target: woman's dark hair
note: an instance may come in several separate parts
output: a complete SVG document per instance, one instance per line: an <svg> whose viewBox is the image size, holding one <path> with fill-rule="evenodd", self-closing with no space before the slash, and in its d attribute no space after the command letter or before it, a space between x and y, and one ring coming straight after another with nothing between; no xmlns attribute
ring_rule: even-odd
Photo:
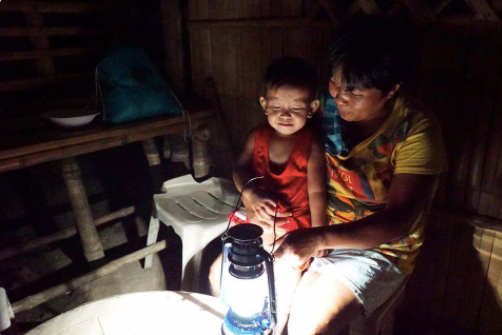
<svg viewBox="0 0 502 335"><path fill-rule="evenodd" d="M268 65L262 87L262 93L264 97L271 90L276 90L281 87L288 86L307 89L309 90L309 98L315 99L317 80L316 71L309 63L302 59L297 57L285 57L274 60L269 66Z"/></svg>
<svg viewBox="0 0 502 335"><path fill-rule="evenodd" d="M379 17L366 18L353 22L344 29L342 29L331 50L330 57L330 68L333 76L335 70L340 67L342 71L342 83L349 92L358 87L377 88L385 93L390 91L394 86L408 79L413 61L415 42L415 35L407 25Z"/></svg>

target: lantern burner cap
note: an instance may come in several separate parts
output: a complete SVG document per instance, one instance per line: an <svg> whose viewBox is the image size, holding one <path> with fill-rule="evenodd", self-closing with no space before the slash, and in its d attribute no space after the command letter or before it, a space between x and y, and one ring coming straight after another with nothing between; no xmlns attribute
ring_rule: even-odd
<svg viewBox="0 0 502 335"><path fill-rule="evenodd" d="M240 224L229 229L228 234L229 236L238 241L245 241L254 240L261 237L263 233L263 229L259 226L254 224Z"/></svg>

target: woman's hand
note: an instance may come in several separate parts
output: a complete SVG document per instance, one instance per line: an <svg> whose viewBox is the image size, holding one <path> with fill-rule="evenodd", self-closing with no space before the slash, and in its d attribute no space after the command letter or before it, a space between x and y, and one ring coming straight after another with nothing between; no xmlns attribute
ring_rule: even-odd
<svg viewBox="0 0 502 335"><path fill-rule="evenodd" d="M300 229L292 231L279 239L276 242L279 246L275 254L276 257L281 258L293 266L298 267L305 263L313 256L317 253L324 250L320 249L322 234L317 228L308 228L306 229Z"/></svg>
<svg viewBox="0 0 502 335"><path fill-rule="evenodd" d="M332 249L325 249L323 250L319 250L315 252L312 256L316 258L320 258L325 257L331 253Z"/></svg>

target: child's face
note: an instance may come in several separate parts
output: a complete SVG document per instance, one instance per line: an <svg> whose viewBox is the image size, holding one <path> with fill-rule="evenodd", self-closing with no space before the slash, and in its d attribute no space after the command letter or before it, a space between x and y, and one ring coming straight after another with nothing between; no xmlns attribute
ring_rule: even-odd
<svg viewBox="0 0 502 335"><path fill-rule="evenodd" d="M312 101L308 89L289 87L281 87L276 90L269 90L265 97L260 97L259 101L268 119L269 124L281 135L291 135L303 128L306 123L307 119L312 117L319 107L319 100Z"/></svg>

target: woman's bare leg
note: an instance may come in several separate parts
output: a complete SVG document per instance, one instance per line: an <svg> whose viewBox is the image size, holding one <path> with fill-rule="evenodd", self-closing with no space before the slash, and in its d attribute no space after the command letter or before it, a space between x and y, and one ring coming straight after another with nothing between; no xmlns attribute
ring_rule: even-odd
<svg viewBox="0 0 502 335"><path fill-rule="evenodd" d="M274 265L275 284L277 309L277 322L274 333L276 335L282 335L285 331L296 290L301 278L301 271L292 267L279 259L276 259Z"/></svg>
<svg viewBox="0 0 502 335"><path fill-rule="evenodd" d="M323 334L336 335L348 325L356 316L360 315L364 312L364 308L353 292L344 284L328 275L320 274L316 272L307 272L301 280L296 291L289 320L288 331L288 335L306 335Z"/></svg>

